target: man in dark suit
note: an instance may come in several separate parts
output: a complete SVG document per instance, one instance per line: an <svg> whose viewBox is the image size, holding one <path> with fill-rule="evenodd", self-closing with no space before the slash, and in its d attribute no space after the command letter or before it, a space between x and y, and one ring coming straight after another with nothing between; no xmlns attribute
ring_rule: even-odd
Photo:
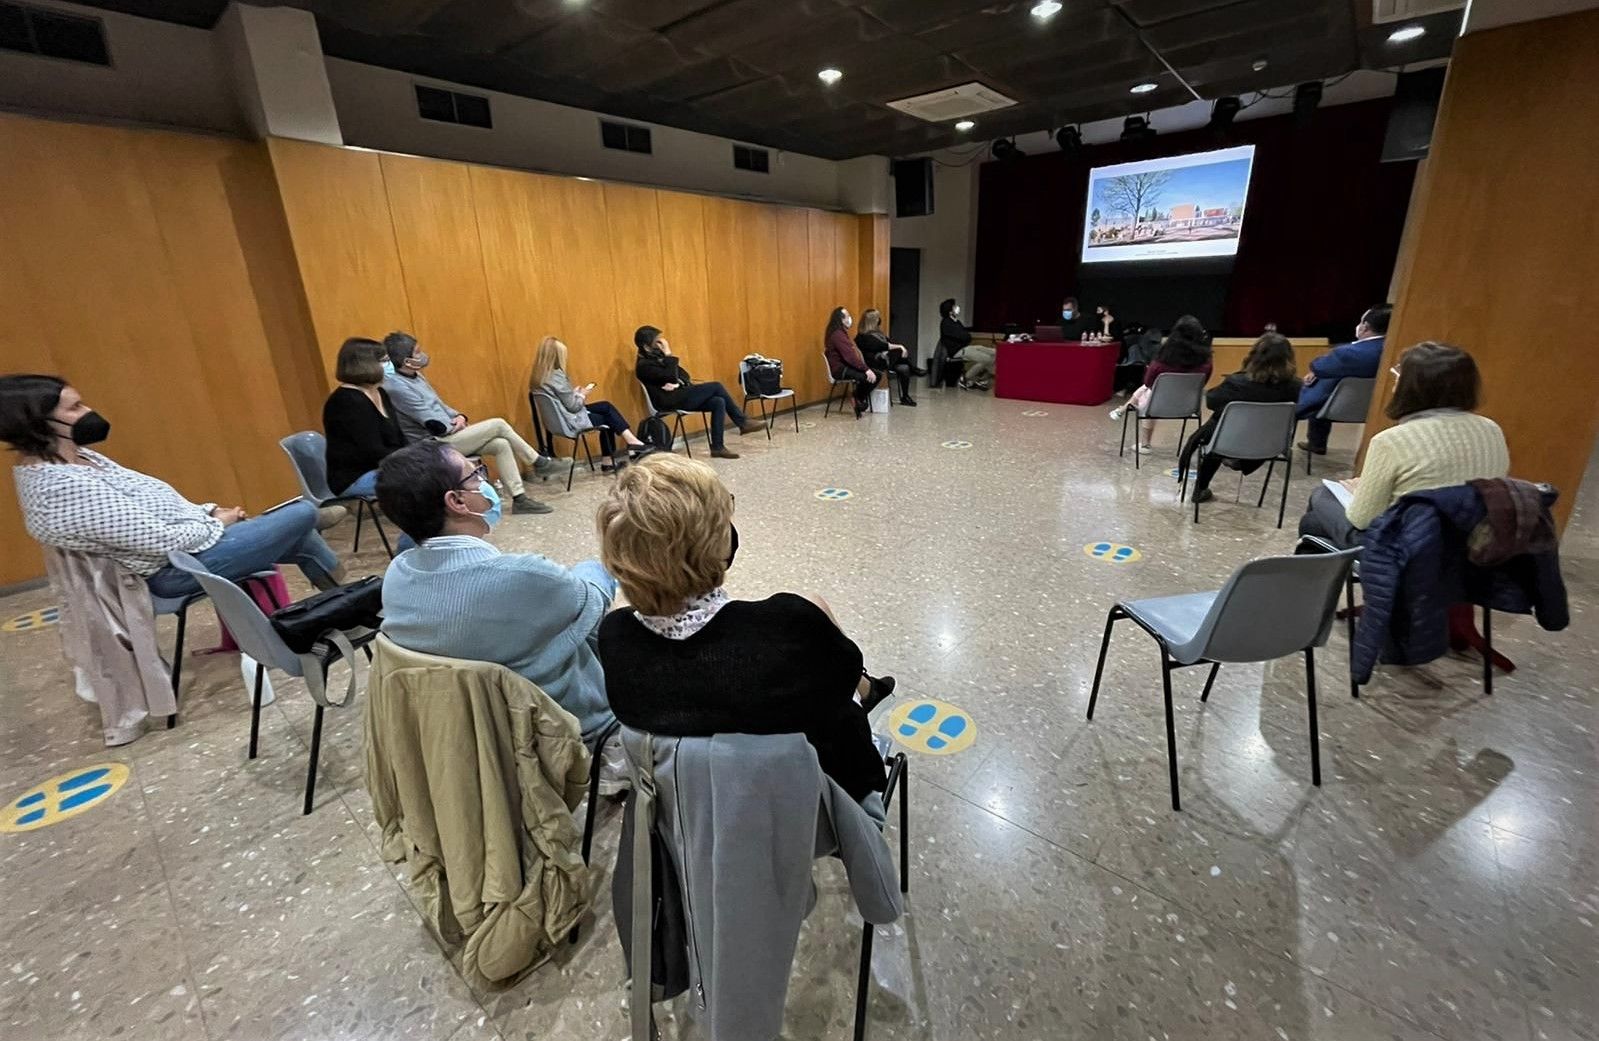
<svg viewBox="0 0 1599 1041"><path fill-rule="evenodd" d="M1357 324L1354 341L1339 346L1311 362L1298 398L1297 417L1307 420L1307 440L1299 443L1298 447L1313 454L1325 455L1332 423L1313 418L1331 396L1338 382L1345 378L1370 378L1376 375L1383 353L1386 333L1393 309L1385 303L1368 309Z"/></svg>

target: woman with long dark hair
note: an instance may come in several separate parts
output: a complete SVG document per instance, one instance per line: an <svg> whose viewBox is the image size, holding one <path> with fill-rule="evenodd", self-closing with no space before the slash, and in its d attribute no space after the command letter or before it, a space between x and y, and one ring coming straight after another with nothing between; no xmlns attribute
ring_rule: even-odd
<svg viewBox="0 0 1599 1041"><path fill-rule="evenodd" d="M696 383L672 352L671 345L659 328L647 325L636 329L634 339L638 354L635 369L636 376L645 387L653 409L678 409L709 412L708 434L713 458L736 459L740 456L725 447L723 429L726 418L731 418L742 435L765 430L764 424L750 421L720 382Z"/></svg>
<svg viewBox="0 0 1599 1041"><path fill-rule="evenodd" d="M312 583L324 589L337 584L340 572L336 556L314 529L318 510L309 502L295 501L251 519L243 508L190 502L164 481L124 467L89 447L107 440L112 425L84 401L77 390L60 377L49 375L0 376L0 439L19 455L13 471L26 529L41 544L61 550L109 558L146 581L153 594L172 599L199 591L193 577L169 564L168 552L190 552L213 573L238 580L279 563L295 563Z"/></svg>
<svg viewBox="0 0 1599 1041"><path fill-rule="evenodd" d="M1157 351L1154 360L1146 368L1141 386L1133 392L1128 403L1113 410L1110 414L1113 420L1120 421L1126 408L1130 407L1141 413L1146 406L1155 380L1163 373L1203 373L1208 379L1212 371L1211 337L1199 320L1190 314L1177 320ZM1152 451L1152 438L1156 421L1140 419L1136 451L1146 453Z"/></svg>
<svg viewBox="0 0 1599 1041"><path fill-rule="evenodd" d="M868 362L848 333L854 321L847 308L838 306L831 311L824 335L824 352L834 381L846 380L854 382L854 411L857 419L869 408L870 394L881 376Z"/></svg>
<svg viewBox="0 0 1599 1041"><path fill-rule="evenodd" d="M1226 376L1222 383L1207 392L1205 401L1212 413L1183 447L1179 460L1179 471L1186 471L1197 448L1210 442L1225 407L1234 402L1296 402L1300 384L1296 372L1294 349L1287 338L1272 332L1259 338L1246 357L1242 370ZM1193 487L1195 502L1206 502L1214 497L1208 486L1226 459L1220 455L1206 454ZM1243 473L1253 473L1261 465L1259 460L1237 461L1233 465Z"/></svg>

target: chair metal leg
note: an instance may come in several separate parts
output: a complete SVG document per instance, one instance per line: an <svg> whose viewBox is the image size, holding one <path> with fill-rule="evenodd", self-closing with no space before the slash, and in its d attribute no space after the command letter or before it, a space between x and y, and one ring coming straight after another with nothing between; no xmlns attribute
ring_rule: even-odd
<svg viewBox="0 0 1599 1041"><path fill-rule="evenodd" d="M392 560L394 556L394 551L379 517L376 505L368 503L368 507L370 511L373 525L377 531L387 556Z"/></svg>
<svg viewBox="0 0 1599 1041"><path fill-rule="evenodd" d="M1186 416L1182 418L1178 442L1179 450L1186 440L1186 425L1190 417Z"/></svg>
<svg viewBox="0 0 1599 1041"><path fill-rule="evenodd" d="M1482 631L1484 639L1483 658L1483 672L1484 694L1490 697L1493 693L1493 674L1494 656L1492 640L1492 612L1490 607L1483 604Z"/></svg>
<svg viewBox="0 0 1599 1041"><path fill-rule="evenodd" d="M568 478L566 486L566 491L570 492L572 486L574 473L577 460L577 447L579 443L583 443L586 448L586 441L582 437L573 440L572 456L570 461Z"/></svg>
<svg viewBox="0 0 1599 1041"><path fill-rule="evenodd" d="M1114 624L1125 616L1119 606L1113 606L1108 613L1091 692L1086 718L1091 722L1096 704L1105 662Z"/></svg>
<svg viewBox="0 0 1599 1041"><path fill-rule="evenodd" d="M1201 703L1206 703L1211 692L1214 681L1219 671L1220 662L1213 662L1202 692L1201 699Z"/></svg>
<svg viewBox="0 0 1599 1041"><path fill-rule="evenodd" d="M1178 763L1176 754L1174 713L1172 697L1172 662L1167 648L1163 642L1161 648L1166 735L1172 807L1174 811L1180 811Z"/></svg>
<svg viewBox="0 0 1599 1041"><path fill-rule="evenodd" d="M585 459L588 467L592 473L596 472L596 468L593 454L591 446L587 439L588 432L585 432L580 438L581 443L584 451ZM589 431L595 433L598 437L598 431Z"/></svg>
<svg viewBox="0 0 1599 1041"><path fill-rule="evenodd" d="M899 785L900 871L900 887L902 894L908 893L908 761L902 760L900 767Z"/></svg>
<svg viewBox="0 0 1599 1041"><path fill-rule="evenodd" d="M310 748L309 763L303 809L303 815L309 815L312 811L320 751L324 714L324 707L319 704L315 709L312 739Z"/></svg>
<svg viewBox="0 0 1599 1041"><path fill-rule="evenodd" d="M1307 699L1309 723L1313 785L1319 787L1321 783L1321 771L1319 747L1319 730L1317 712L1314 652L1313 647L1306 647L1304 651L1307 677Z"/></svg>
<svg viewBox="0 0 1599 1041"><path fill-rule="evenodd" d="M871 956L875 927L868 921L863 928L860 965L858 976L854 1029L854 1041L864 1041L865 1035L869 993Z"/></svg>
<svg viewBox="0 0 1599 1041"><path fill-rule="evenodd" d="M1278 530L1282 528L1284 522L1286 506L1289 490L1290 478L1292 469L1290 452L1285 460L1285 468L1282 487L1277 525Z"/></svg>
<svg viewBox="0 0 1599 1041"><path fill-rule="evenodd" d="M359 553L360 542L365 511L368 505L365 499L356 499L356 528L352 548L352 553Z"/></svg>
<svg viewBox="0 0 1599 1041"><path fill-rule="evenodd" d="M1265 495L1274 472L1275 460L1268 461L1268 469L1267 474L1261 488L1259 497L1257 501L1257 509L1263 506Z"/></svg>
<svg viewBox="0 0 1599 1041"><path fill-rule="evenodd" d="M1193 512L1193 522L1197 525L1199 521L1199 501L1197 495L1197 476L1194 491L1189 497L1191 501ZM1206 454L1204 446L1200 446L1195 458L1196 473L1202 472ZM1184 474L1184 481L1186 487L1186 468Z"/></svg>
<svg viewBox="0 0 1599 1041"><path fill-rule="evenodd" d="M614 721L600 733L592 752L585 821L581 850L584 863L589 863L596 820L598 801L600 797L599 785L603 762L603 752L606 745L620 729L621 724ZM572 925L569 935L569 943L575 944L579 937L580 923Z"/></svg>
<svg viewBox="0 0 1599 1041"><path fill-rule="evenodd" d="M1131 402L1128 402L1123 408L1118 457L1124 457L1127 431L1129 419L1128 415L1130 411L1137 411L1132 408Z"/></svg>
<svg viewBox="0 0 1599 1041"><path fill-rule="evenodd" d="M1355 678L1354 663L1355 655L1356 621L1354 594L1355 581L1352 572L1346 580L1346 621L1349 650L1349 663L1351 696L1356 699L1360 698L1359 685Z"/></svg>
<svg viewBox="0 0 1599 1041"><path fill-rule="evenodd" d="M248 752L248 758L254 760L257 756L263 688L265 676L265 665L258 663L256 671L252 706L251 725Z"/></svg>
<svg viewBox="0 0 1599 1041"><path fill-rule="evenodd" d="M177 627L171 678L172 689L175 705L179 697L182 666L186 632L186 623L189 601L185 600L180 606L177 615ZM169 730L175 728L177 715L175 711L168 715L166 725Z"/></svg>
<svg viewBox="0 0 1599 1041"><path fill-rule="evenodd" d="M686 434L682 415L678 414L675 418L674 437L674 445L676 439L681 438L685 446L685 451L688 457L692 459L692 448L689 437Z"/></svg>
<svg viewBox="0 0 1599 1041"><path fill-rule="evenodd" d="M796 393L791 399L791 412L797 434L800 434L800 423L798 415L798 396Z"/></svg>

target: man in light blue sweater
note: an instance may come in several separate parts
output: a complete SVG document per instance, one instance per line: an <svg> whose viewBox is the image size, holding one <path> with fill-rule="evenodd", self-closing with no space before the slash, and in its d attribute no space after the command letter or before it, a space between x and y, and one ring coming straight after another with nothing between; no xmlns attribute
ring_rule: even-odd
<svg viewBox="0 0 1599 1041"><path fill-rule="evenodd" d="M617 583L596 560L566 567L538 554L504 554L484 540L500 516L500 501L483 468L474 466L454 447L427 439L394 452L380 464L376 495L383 512L418 544L395 558L383 578L384 634L403 647L424 653L501 664L533 682L577 719L589 744L614 718L607 701L604 675L596 653L597 630L615 595Z"/></svg>

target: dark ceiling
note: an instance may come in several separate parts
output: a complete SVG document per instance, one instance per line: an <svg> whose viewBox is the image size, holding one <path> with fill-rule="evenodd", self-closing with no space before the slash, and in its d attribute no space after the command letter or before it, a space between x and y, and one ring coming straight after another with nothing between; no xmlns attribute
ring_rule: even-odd
<svg viewBox="0 0 1599 1041"><path fill-rule="evenodd" d="M1416 42L1390 46L1387 27L1369 25L1370 0L1067 0L1063 10L1045 22L1031 17L1032 0L320 0L293 0L291 5L316 12L326 54L460 83L835 159L874 153L904 155L968 140L948 123L933 125L884 107L886 102L976 80L1019 101L1015 107L982 115L975 136L985 139L1171 106L1193 100L1178 75L1207 99L1447 56L1458 31L1459 11L1420 19L1429 32ZM88 0L98 7L204 27L212 26L226 5L218 0ZM845 78L829 88L815 77L827 65L842 69ZM1147 79L1159 90L1136 97L1127 88ZM1262 57L1270 64L1259 74L1250 66Z"/></svg>

